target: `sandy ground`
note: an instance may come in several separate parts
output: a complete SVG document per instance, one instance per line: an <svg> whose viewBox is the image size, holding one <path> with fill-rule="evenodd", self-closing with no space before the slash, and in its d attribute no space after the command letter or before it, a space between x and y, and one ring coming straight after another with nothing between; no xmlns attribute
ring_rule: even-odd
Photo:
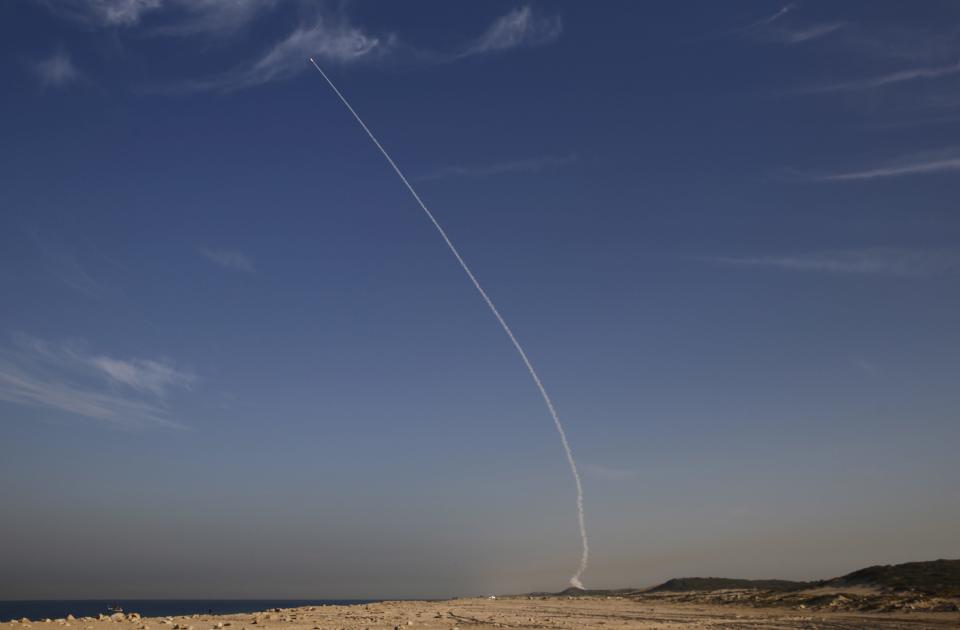
<svg viewBox="0 0 960 630"><path fill-rule="evenodd" d="M960 628L960 613L815 613L781 608L763 609L728 606L679 605L614 598L535 598L517 597L496 599L462 599L437 602L407 601L348 606L320 606L228 615L196 615L184 617L144 618L116 616L112 619L81 618L23 622L17 621L0 624L0 630L56 630L67 627L78 630L302 630L421 628L429 629L478 628L634 628L653 629L700 628L747 629L820 628L828 629L873 628L883 629Z"/></svg>

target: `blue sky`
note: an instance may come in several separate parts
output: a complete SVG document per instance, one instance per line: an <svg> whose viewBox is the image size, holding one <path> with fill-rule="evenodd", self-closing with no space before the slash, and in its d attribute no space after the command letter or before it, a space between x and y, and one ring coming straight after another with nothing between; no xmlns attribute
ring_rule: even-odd
<svg viewBox="0 0 960 630"><path fill-rule="evenodd" d="M959 320L957 178L960 167L960 46L953 2L413 3L186 0L27 0L0 6L4 98L0 100L0 288L0 465L1 593L14 597L425 596L562 588L579 557L573 486L550 417L509 342L417 205L306 59L314 55L404 169L510 322L555 399L583 471L592 553L588 586L643 585L678 575L825 578L870 564L956 556Z"/></svg>

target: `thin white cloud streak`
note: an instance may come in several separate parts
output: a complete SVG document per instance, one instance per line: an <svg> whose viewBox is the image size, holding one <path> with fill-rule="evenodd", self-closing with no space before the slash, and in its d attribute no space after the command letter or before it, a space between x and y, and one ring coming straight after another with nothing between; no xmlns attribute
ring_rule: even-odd
<svg viewBox="0 0 960 630"><path fill-rule="evenodd" d="M176 0L172 2L168 0L167 4L177 8L180 17L166 23L151 27L150 32L157 35L184 36L208 33L217 33L228 34L236 32L251 22L260 13L270 10L278 4L279 0Z"/></svg>
<svg viewBox="0 0 960 630"><path fill-rule="evenodd" d="M783 256L738 257L717 257L706 259L712 262L741 267L765 267L800 272L813 272L860 275L924 276L957 271L960 267L960 257L953 252L888 249L876 249L872 250L856 250Z"/></svg>
<svg viewBox="0 0 960 630"><path fill-rule="evenodd" d="M543 156L519 160L508 161L492 164L477 166L450 166L441 168L429 173L413 178L417 181L427 181L455 177L483 177L502 174L509 174L541 171L546 169L562 167L576 160L576 155L566 156Z"/></svg>
<svg viewBox="0 0 960 630"><path fill-rule="evenodd" d="M455 57L459 58L488 53L497 52L519 47L543 45L554 41L559 38L563 30L562 19L558 16L544 16L537 13L529 6L522 6L496 19L481 36L467 46Z"/></svg>
<svg viewBox="0 0 960 630"><path fill-rule="evenodd" d="M68 54L64 51L58 51L48 57L34 63L32 67L40 83L44 87L58 88L83 80L83 75L77 68Z"/></svg>
<svg viewBox="0 0 960 630"><path fill-rule="evenodd" d="M89 359L90 364L108 376L111 380L125 385L142 392L151 393L159 397L165 396L169 388L178 388L190 389L196 380L195 375L178 369L168 361L159 361L139 359L121 360L103 356L99 356Z"/></svg>
<svg viewBox="0 0 960 630"><path fill-rule="evenodd" d="M236 31L252 21L257 15L275 8L282 0L35 0L56 15L94 27L137 28L145 23L149 34L174 36ZM297 27L290 35L245 71L239 70L227 74L219 80L196 83L195 89L215 89L258 85L270 80L285 78L303 68L292 63L293 58L299 63L312 56L329 61L349 62L365 56L371 51L390 42L392 38L374 37L351 25L342 16L334 18L328 15ZM560 16L542 16L526 5L511 11L497 19L475 40L456 53L448 54L413 50L417 55L433 60L450 60L523 46L534 46L554 41L563 30Z"/></svg>
<svg viewBox="0 0 960 630"><path fill-rule="evenodd" d="M142 25L146 18L158 18L160 24L151 24L149 33L163 35L187 35L235 31L250 22L258 13L273 8L280 0L36 0L54 14L92 27L109 28L136 28Z"/></svg>
<svg viewBox="0 0 960 630"><path fill-rule="evenodd" d="M182 424L172 421L161 402L170 387L190 388L196 379L193 375L176 369L171 363L139 360L126 361L104 357L89 357L73 346L52 344L23 334L15 335L13 347L0 349L0 400L21 405L54 410L106 422L118 427L156 425L174 428L183 428ZM133 389L133 393L117 392L110 383L118 383ZM146 400L136 394L152 393L154 400Z"/></svg>
<svg viewBox="0 0 960 630"><path fill-rule="evenodd" d="M136 25L140 22L144 14L159 9L163 3L162 0L37 0L54 14L92 26L109 27L128 27Z"/></svg>
<svg viewBox="0 0 960 630"><path fill-rule="evenodd" d="M758 28L762 28L765 26L769 26L798 7L796 4L788 4L783 6L774 14L752 23L745 26L740 29L745 31Z"/></svg>
<svg viewBox="0 0 960 630"><path fill-rule="evenodd" d="M113 394L97 392L75 386L48 375L32 374L0 358L0 400L21 405L51 409L110 423L119 427L131 427L153 424L171 428L184 428L182 425L167 418L163 409L156 405Z"/></svg>
<svg viewBox="0 0 960 630"><path fill-rule="evenodd" d="M210 261L219 266L226 269L250 273L254 272L255 268L252 260L241 252L229 250L215 250L200 248L199 252Z"/></svg>
<svg viewBox="0 0 960 630"><path fill-rule="evenodd" d="M960 158L946 158L940 159L917 161L893 166L819 176L814 178L820 181L845 181L868 180L882 178L897 177L918 174L924 174L960 170Z"/></svg>
<svg viewBox="0 0 960 630"><path fill-rule="evenodd" d="M22 351L20 355L30 361L39 360L49 365L73 371L86 371L89 367L112 382L125 385L145 393L151 393L160 398L164 397L170 388L191 389L197 379L193 373L176 367L172 362L166 359L159 360L137 359L122 360L101 355L88 355L79 344L56 344L22 333L13 335L14 345Z"/></svg>
<svg viewBox="0 0 960 630"><path fill-rule="evenodd" d="M790 28L780 23L782 18L796 9L797 4L790 4L783 7L771 16L737 29L734 32L761 42L775 43L787 45L801 44L822 38L846 27L848 23L840 21L813 24L803 27Z"/></svg>
<svg viewBox="0 0 960 630"><path fill-rule="evenodd" d="M954 75L960 73L960 62L946 66L926 67L907 69L871 78L811 87L799 91L809 93L850 91L879 88L912 81L936 79Z"/></svg>
<svg viewBox="0 0 960 630"><path fill-rule="evenodd" d="M426 63L448 63L475 56L506 51L513 48L539 46L555 41L563 30L561 17L541 15L528 6L522 6L496 19L478 38L453 52L443 52L419 49L402 43L393 35L380 36L372 34L353 24L343 15L319 15L309 22L303 22L288 35L251 63L211 78L182 82L165 90L174 92L229 91L248 88L293 77L308 68L306 59L314 57L325 63L339 65L382 62L394 56L399 56Z"/></svg>
<svg viewBox="0 0 960 630"><path fill-rule="evenodd" d="M276 44L252 63L210 79L184 82L174 87L171 91L179 92L218 91L232 91L261 85L269 82L287 79L309 68L307 60L311 55L336 64L355 63L384 55L392 44L392 39L383 40L371 35L341 19L335 19L318 16L312 23L300 25L285 38Z"/></svg>
<svg viewBox="0 0 960 630"><path fill-rule="evenodd" d="M358 28L348 24L332 22L326 19L318 19L312 26L299 26L284 40L276 45L255 63L246 74L245 82L249 84L259 84L276 78L288 76L292 69L300 70L306 66L305 58L316 56L326 60L344 63L354 62L369 54L381 44L380 39L368 35Z"/></svg>
<svg viewBox="0 0 960 630"><path fill-rule="evenodd" d="M815 25L799 30L776 30L771 33L771 38L789 44L798 44L807 42L824 37L845 27L847 25L842 22L834 22Z"/></svg>
<svg viewBox="0 0 960 630"><path fill-rule="evenodd" d="M900 63L928 64L932 62L949 62L957 57L957 36L960 31L954 24L956 20L951 16L944 15L944 19L939 21L933 20L924 25L914 23L862 21L850 22L843 38L838 41L848 53L880 60L895 60Z"/></svg>
<svg viewBox="0 0 960 630"><path fill-rule="evenodd" d="M920 117L909 119L890 120L882 122L869 123L866 125L875 128L894 128L926 126L954 124L960 121L960 115L945 115L941 116ZM956 105L952 98L949 106Z"/></svg>
<svg viewBox="0 0 960 630"><path fill-rule="evenodd" d="M782 7L779 11L769 17L757 22L749 27L765 26L771 24L780 19L790 12L795 9L797 5L795 3L791 3Z"/></svg>
<svg viewBox="0 0 960 630"><path fill-rule="evenodd" d="M159 8L162 4L161 0L87 0L86 4L88 4L95 15L98 15L103 22L109 25L128 25L135 24L140 21L142 14Z"/></svg>
<svg viewBox="0 0 960 630"><path fill-rule="evenodd" d="M748 24L731 29L728 33L746 34L752 31L764 29L782 18L796 8L796 4L791 3L784 6L774 13L766 17Z"/></svg>

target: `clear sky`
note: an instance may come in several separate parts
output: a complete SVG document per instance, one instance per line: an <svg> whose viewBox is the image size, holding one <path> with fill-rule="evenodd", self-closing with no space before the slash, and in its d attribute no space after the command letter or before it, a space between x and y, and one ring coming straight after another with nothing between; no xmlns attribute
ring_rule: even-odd
<svg viewBox="0 0 960 630"><path fill-rule="evenodd" d="M573 484L549 415L519 358L434 229L307 59L316 57L407 172L512 325L554 397L583 470L592 554L587 586L640 586L679 575L826 578L871 564L957 556L960 321L958 183L960 171L960 8L955 2L300 2L293 0L24 0L0 3L0 296L0 593L3 597L426 596L563 588L580 557Z"/></svg>

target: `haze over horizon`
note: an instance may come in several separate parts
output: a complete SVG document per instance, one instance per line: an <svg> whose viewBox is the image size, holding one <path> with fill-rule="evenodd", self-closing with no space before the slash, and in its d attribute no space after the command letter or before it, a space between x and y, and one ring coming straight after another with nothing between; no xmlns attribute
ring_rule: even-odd
<svg viewBox="0 0 960 630"><path fill-rule="evenodd" d="M425 597L563 589L580 556L573 484L549 416L521 361L428 221L306 59L315 56L415 184L518 336L555 401L583 475L591 554L587 588L643 586L684 575L819 580L875 564L957 557L960 326L960 225L956 205L960 159L960 5L948 2L512 2L311 2L304 0L28 0L0 4L2 98L0 102L0 451L0 598Z"/></svg>

